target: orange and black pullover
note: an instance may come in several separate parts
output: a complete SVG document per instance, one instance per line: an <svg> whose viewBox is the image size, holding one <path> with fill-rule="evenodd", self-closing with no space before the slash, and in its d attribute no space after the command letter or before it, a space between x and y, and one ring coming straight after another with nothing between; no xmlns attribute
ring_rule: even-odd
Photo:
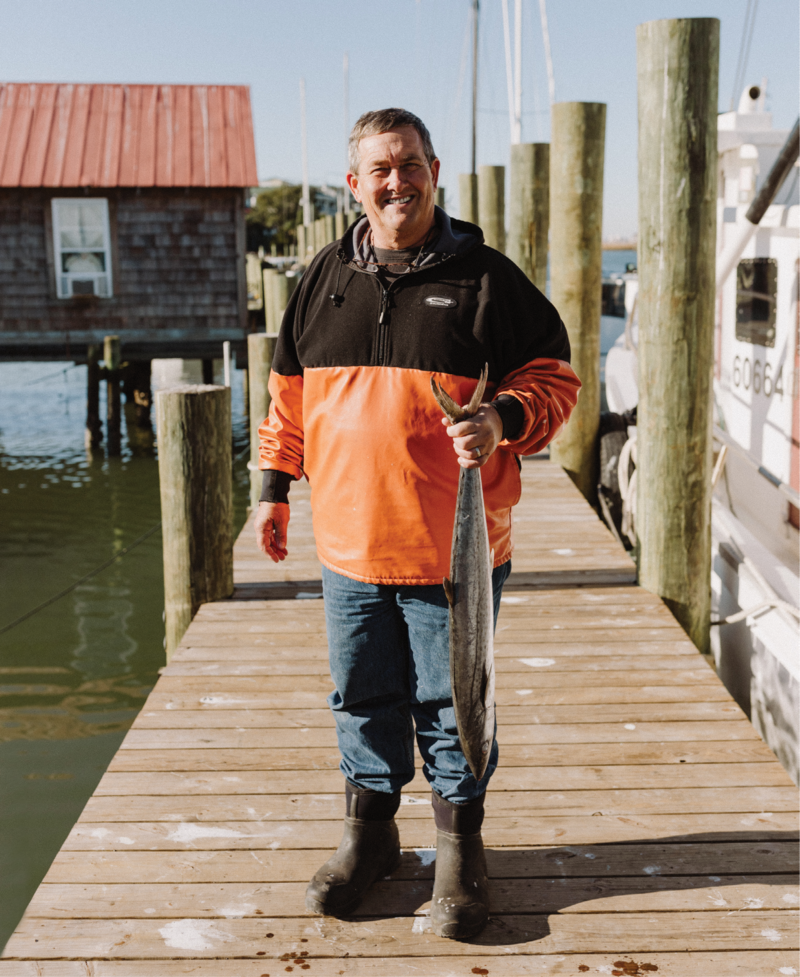
<svg viewBox="0 0 800 977"><path fill-rule="evenodd" d="M264 500L281 501L289 481L306 476L310 483L314 530L320 560L333 571L361 581L385 584L436 584L448 573L459 466L429 384L433 375L459 404L468 402L485 362L490 367L486 399L498 398L505 438L481 470L490 543L497 567L512 557L511 512L521 493L519 456L539 451L558 433L576 403L580 383L569 365L570 350L566 330L554 307L507 257L485 245L479 227L452 219L437 207L438 236L407 273L389 282L381 273L368 246L368 222L363 218L314 258L293 295L282 322L269 380L270 414L260 427L260 468L266 471Z"/></svg>

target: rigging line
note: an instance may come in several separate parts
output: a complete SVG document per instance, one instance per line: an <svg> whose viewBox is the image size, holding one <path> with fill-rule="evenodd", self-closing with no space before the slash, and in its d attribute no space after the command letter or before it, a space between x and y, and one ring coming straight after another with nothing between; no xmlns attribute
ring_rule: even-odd
<svg viewBox="0 0 800 977"><path fill-rule="evenodd" d="M161 521L137 539L100 565L60 592L40 604L0 629L0 635L4 634L73 591L78 587L107 568L146 540L161 528Z"/></svg>
<svg viewBox="0 0 800 977"><path fill-rule="evenodd" d="M734 111L737 106L736 100L743 87L754 29L758 0L747 0L747 4L740 45L730 105L730 111Z"/></svg>
<svg viewBox="0 0 800 977"><path fill-rule="evenodd" d="M450 151L454 142L459 119L459 114L468 64L469 54L469 46L472 23L472 14L470 10L467 18L462 45L461 55L454 107L451 117L451 121L447 136L443 158L451 159Z"/></svg>
<svg viewBox="0 0 800 977"><path fill-rule="evenodd" d="M29 381L21 385L23 387L36 384L65 374L70 370L82 364L73 363L68 366L67 367L53 373Z"/></svg>

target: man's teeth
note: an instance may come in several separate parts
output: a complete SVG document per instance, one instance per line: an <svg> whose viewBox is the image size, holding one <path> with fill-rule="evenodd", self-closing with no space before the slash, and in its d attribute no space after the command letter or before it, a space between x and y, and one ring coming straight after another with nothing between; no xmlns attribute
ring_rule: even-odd
<svg viewBox="0 0 800 977"><path fill-rule="evenodd" d="M409 194L409 196L389 198L388 203L393 204L402 204L409 201L413 198Z"/></svg>

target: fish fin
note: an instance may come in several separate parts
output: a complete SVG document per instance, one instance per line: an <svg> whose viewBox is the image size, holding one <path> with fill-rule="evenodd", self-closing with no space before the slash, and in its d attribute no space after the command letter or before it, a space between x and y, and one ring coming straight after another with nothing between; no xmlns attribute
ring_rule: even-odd
<svg viewBox="0 0 800 977"><path fill-rule="evenodd" d="M465 409L469 417L473 416L478 410L482 401L486 386L488 377L488 363L486 363L482 371L476 388L469 403Z"/></svg>
<svg viewBox="0 0 800 977"><path fill-rule="evenodd" d="M455 402L431 376L430 383L433 394L440 408L451 424L455 424L465 419L466 415L462 408Z"/></svg>
<svg viewBox="0 0 800 977"><path fill-rule="evenodd" d="M455 604L454 596L454 592L452 584L450 580L446 576L443 579L443 585L444 589L448 602L451 607Z"/></svg>
<svg viewBox="0 0 800 977"><path fill-rule="evenodd" d="M435 380L432 375L430 378L431 390L441 410L453 425L474 415L479 409L485 390L488 377L488 363L486 363L481 373L478 383L468 404L464 407L459 406Z"/></svg>

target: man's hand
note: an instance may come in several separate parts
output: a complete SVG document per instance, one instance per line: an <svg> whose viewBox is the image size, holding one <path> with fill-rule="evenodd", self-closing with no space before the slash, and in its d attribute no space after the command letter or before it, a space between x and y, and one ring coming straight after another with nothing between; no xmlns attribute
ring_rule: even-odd
<svg viewBox="0 0 800 977"><path fill-rule="evenodd" d="M472 417L455 425L447 426L446 432L453 440L454 449L458 457L458 462L461 467L469 469L482 467L503 439L503 423L497 410L489 404L482 404L477 413ZM441 423L449 425L447 418L443 418Z"/></svg>
<svg viewBox="0 0 800 977"><path fill-rule="evenodd" d="M290 506L285 503L271 503L261 501L259 505L255 519L255 528L256 540L259 550L277 563L285 559L288 554L287 546L287 532L290 515Z"/></svg>

